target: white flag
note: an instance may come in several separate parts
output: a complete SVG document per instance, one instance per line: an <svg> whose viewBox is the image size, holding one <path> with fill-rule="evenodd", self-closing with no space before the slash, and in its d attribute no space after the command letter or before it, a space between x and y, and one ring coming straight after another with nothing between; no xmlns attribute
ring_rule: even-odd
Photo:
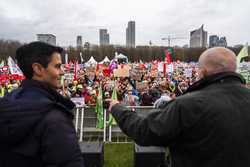
<svg viewBox="0 0 250 167"><path fill-rule="evenodd" d="M81 63L83 63L82 51L81 53L80 51L80 55Z"/></svg>
<svg viewBox="0 0 250 167"><path fill-rule="evenodd" d="M68 64L68 55L69 54L65 53L65 64Z"/></svg>
<svg viewBox="0 0 250 167"><path fill-rule="evenodd" d="M0 67L4 67L5 65L4 60L2 60L0 64Z"/></svg>
<svg viewBox="0 0 250 167"><path fill-rule="evenodd" d="M10 71L11 74L14 74L23 75L23 74L19 67L18 66L10 56L8 58L8 64Z"/></svg>
<svg viewBox="0 0 250 167"><path fill-rule="evenodd" d="M174 68L173 63L169 64L167 66L167 72L172 73L174 72Z"/></svg>

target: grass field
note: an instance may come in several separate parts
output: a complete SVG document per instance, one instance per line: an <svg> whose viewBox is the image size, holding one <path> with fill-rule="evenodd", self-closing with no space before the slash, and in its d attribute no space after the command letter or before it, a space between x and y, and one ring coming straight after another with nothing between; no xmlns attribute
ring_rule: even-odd
<svg viewBox="0 0 250 167"><path fill-rule="evenodd" d="M105 143L104 148L104 167L133 167L134 157L134 143Z"/></svg>

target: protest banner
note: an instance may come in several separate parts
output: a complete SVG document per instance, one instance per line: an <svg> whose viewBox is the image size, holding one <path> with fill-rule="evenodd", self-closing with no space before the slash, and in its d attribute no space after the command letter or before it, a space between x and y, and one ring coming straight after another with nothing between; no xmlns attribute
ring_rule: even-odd
<svg viewBox="0 0 250 167"><path fill-rule="evenodd" d="M239 73L243 76L247 83L250 83L250 63L248 62L241 62L240 64L239 62L238 68L239 69L237 69Z"/></svg>
<svg viewBox="0 0 250 167"><path fill-rule="evenodd" d="M114 71L113 72L115 77L129 77L129 69L124 69L126 68L122 69L114 69Z"/></svg>
<svg viewBox="0 0 250 167"><path fill-rule="evenodd" d="M117 69L113 69L115 70L113 72L115 77L129 77L129 73L130 67L131 66L127 65L123 64L125 65L119 65Z"/></svg>
<svg viewBox="0 0 250 167"><path fill-rule="evenodd" d="M130 69L129 74L130 77L135 80L141 80L142 74L142 70L141 70L137 68L133 68L135 69Z"/></svg>
<svg viewBox="0 0 250 167"><path fill-rule="evenodd" d="M188 68L184 70L184 75L187 77L191 78L192 76L192 69L190 68Z"/></svg>
<svg viewBox="0 0 250 167"><path fill-rule="evenodd" d="M72 100L75 104L77 108L80 107L84 107L85 106L85 102L84 97L73 97L72 99L71 97L71 102Z"/></svg>

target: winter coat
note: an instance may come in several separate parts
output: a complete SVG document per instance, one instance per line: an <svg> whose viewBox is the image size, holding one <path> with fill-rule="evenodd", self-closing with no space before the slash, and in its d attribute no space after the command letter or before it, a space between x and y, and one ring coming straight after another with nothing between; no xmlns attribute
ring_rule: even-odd
<svg viewBox="0 0 250 167"><path fill-rule="evenodd" d="M0 167L48 167L46 166L55 167L83 167L83 161L81 153L72 120L73 116L71 110L75 107L74 103L67 99L66 99L48 86L37 81L31 80L24 80L21 87L11 93L0 100Z"/></svg>
<svg viewBox="0 0 250 167"><path fill-rule="evenodd" d="M133 138L138 144L147 146L151 145L158 146L168 146L171 154L171 166L176 167L231 167L250 166L250 102L250 90L245 87L244 80L239 74L227 72L212 75L201 80L190 87L185 94L167 103L163 109L159 109L159 112L152 112L146 117L141 117L120 104L113 105L111 112L122 130L129 136Z"/></svg>

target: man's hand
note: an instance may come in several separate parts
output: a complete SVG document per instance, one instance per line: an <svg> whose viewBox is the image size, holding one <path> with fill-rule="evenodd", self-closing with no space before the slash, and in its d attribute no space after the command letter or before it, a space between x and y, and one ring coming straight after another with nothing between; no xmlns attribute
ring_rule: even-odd
<svg viewBox="0 0 250 167"><path fill-rule="evenodd" d="M114 105L119 103L119 101L118 100L114 100L110 99L109 109L108 109L110 113L111 111L111 110Z"/></svg>

